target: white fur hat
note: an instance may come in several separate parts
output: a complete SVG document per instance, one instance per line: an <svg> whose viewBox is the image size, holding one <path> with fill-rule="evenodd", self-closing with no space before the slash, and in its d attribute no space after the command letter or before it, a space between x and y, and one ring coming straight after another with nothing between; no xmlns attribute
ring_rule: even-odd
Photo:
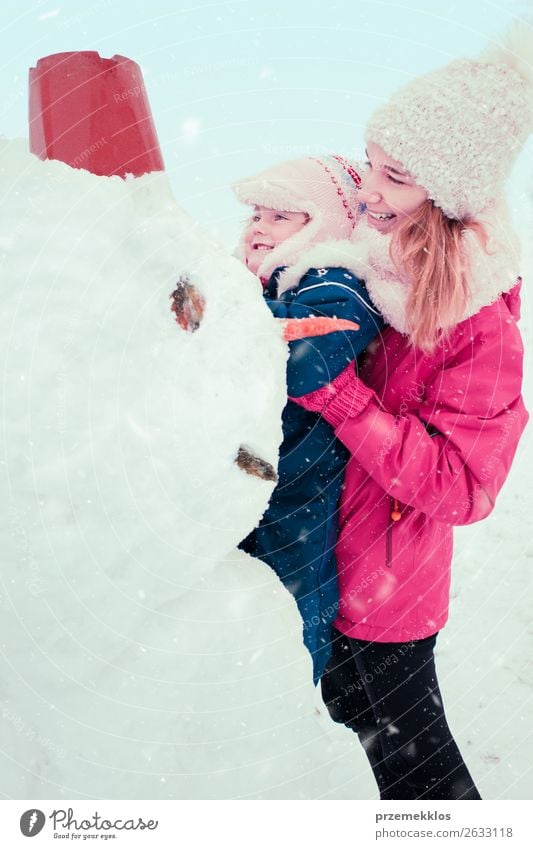
<svg viewBox="0 0 533 849"><path fill-rule="evenodd" d="M403 164L416 182L427 190L430 198L449 218L462 219L476 216L490 202L499 197L517 155L533 128L533 25L517 20L507 33L502 45L489 48L475 61L457 60L438 70L419 77L404 86L373 114L367 126L365 139L379 145L390 156Z"/></svg>
<svg viewBox="0 0 533 849"><path fill-rule="evenodd" d="M358 193L361 182L362 166L337 155L319 157L308 157L286 161L267 169L256 176L242 180L233 185L236 196L243 203L253 206L257 205L281 211L304 212L309 215L309 222L299 231L267 254L256 274L262 278L267 278L278 266L289 266L296 262L305 251L315 244L331 239L348 239L357 221L359 208Z"/></svg>

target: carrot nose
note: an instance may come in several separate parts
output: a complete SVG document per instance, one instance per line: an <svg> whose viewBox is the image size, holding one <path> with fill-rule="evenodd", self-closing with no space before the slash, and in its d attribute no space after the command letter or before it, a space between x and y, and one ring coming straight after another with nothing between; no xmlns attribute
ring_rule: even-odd
<svg viewBox="0 0 533 849"><path fill-rule="evenodd" d="M283 330L283 337L286 342L299 340L307 337L320 336L339 331L358 331L361 327L356 323L346 319L341 319L322 316L312 316L307 318L295 319L281 319Z"/></svg>

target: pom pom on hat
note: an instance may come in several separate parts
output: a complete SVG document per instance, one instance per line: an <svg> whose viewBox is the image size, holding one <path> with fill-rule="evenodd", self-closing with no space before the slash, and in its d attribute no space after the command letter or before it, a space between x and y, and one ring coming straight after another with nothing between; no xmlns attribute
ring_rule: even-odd
<svg viewBox="0 0 533 849"><path fill-rule="evenodd" d="M479 56L479 61L491 64L500 64L505 65L515 70L526 83L529 88L529 132L533 132L533 20L529 21L517 19L507 30L501 43L497 43L486 48Z"/></svg>
<svg viewBox="0 0 533 849"><path fill-rule="evenodd" d="M488 48L475 60L456 60L442 68L419 77L399 89L384 106L377 109L366 126L365 139L381 146L387 154L403 164L416 182L427 190L429 198L451 219L467 219L475 216L501 194L515 159L533 127L533 26L518 20L509 30L501 44Z"/></svg>

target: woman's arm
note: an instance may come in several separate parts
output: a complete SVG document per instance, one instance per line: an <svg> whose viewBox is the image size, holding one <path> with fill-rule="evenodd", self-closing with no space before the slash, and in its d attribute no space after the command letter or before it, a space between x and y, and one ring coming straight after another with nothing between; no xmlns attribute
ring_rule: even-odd
<svg viewBox="0 0 533 849"><path fill-rule="evenodd" d="M387 491L401 502L416 508L440 521L455 525L468 524L484 518L493 510L496 497L507 476L520 438L528 419L521 395L523 348L518 328L511 322L497 326L491 335L482 333L476 338L465 332L468 343L433 378L425 390L425 397L418 411L397 417L384 409L376 395L348 368L349 380L326 404L322 414L335 429L335 433L361 465Z"/></svg>

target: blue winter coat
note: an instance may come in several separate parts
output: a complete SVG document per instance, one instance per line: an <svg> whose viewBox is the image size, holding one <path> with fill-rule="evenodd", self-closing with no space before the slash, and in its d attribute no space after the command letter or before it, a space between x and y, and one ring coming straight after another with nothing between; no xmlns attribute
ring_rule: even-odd
<svg viewBox="0 0 533 849"><path fill-rule="evenodd" d="M337 510L348 452L336 438L330 425L319 415L305 410L289 400L282 414L283 435L278 468L279 481L259 525L240 545L244 550L268 563L296 599L303 622L304 642L312 657L314 683L318 683L331 652L331 625L339 606L334 551L337 535ZM280 318L334 317L354 321L360 325L359 331L341 331L291 342L287 370L288 395L298 397L330 383L358 356L383 327L383 320L371 301L363 282L344 268L309 269L296 286L276 297L280 268L275 271L264 291L265 300L274 315Z"/></svg>

